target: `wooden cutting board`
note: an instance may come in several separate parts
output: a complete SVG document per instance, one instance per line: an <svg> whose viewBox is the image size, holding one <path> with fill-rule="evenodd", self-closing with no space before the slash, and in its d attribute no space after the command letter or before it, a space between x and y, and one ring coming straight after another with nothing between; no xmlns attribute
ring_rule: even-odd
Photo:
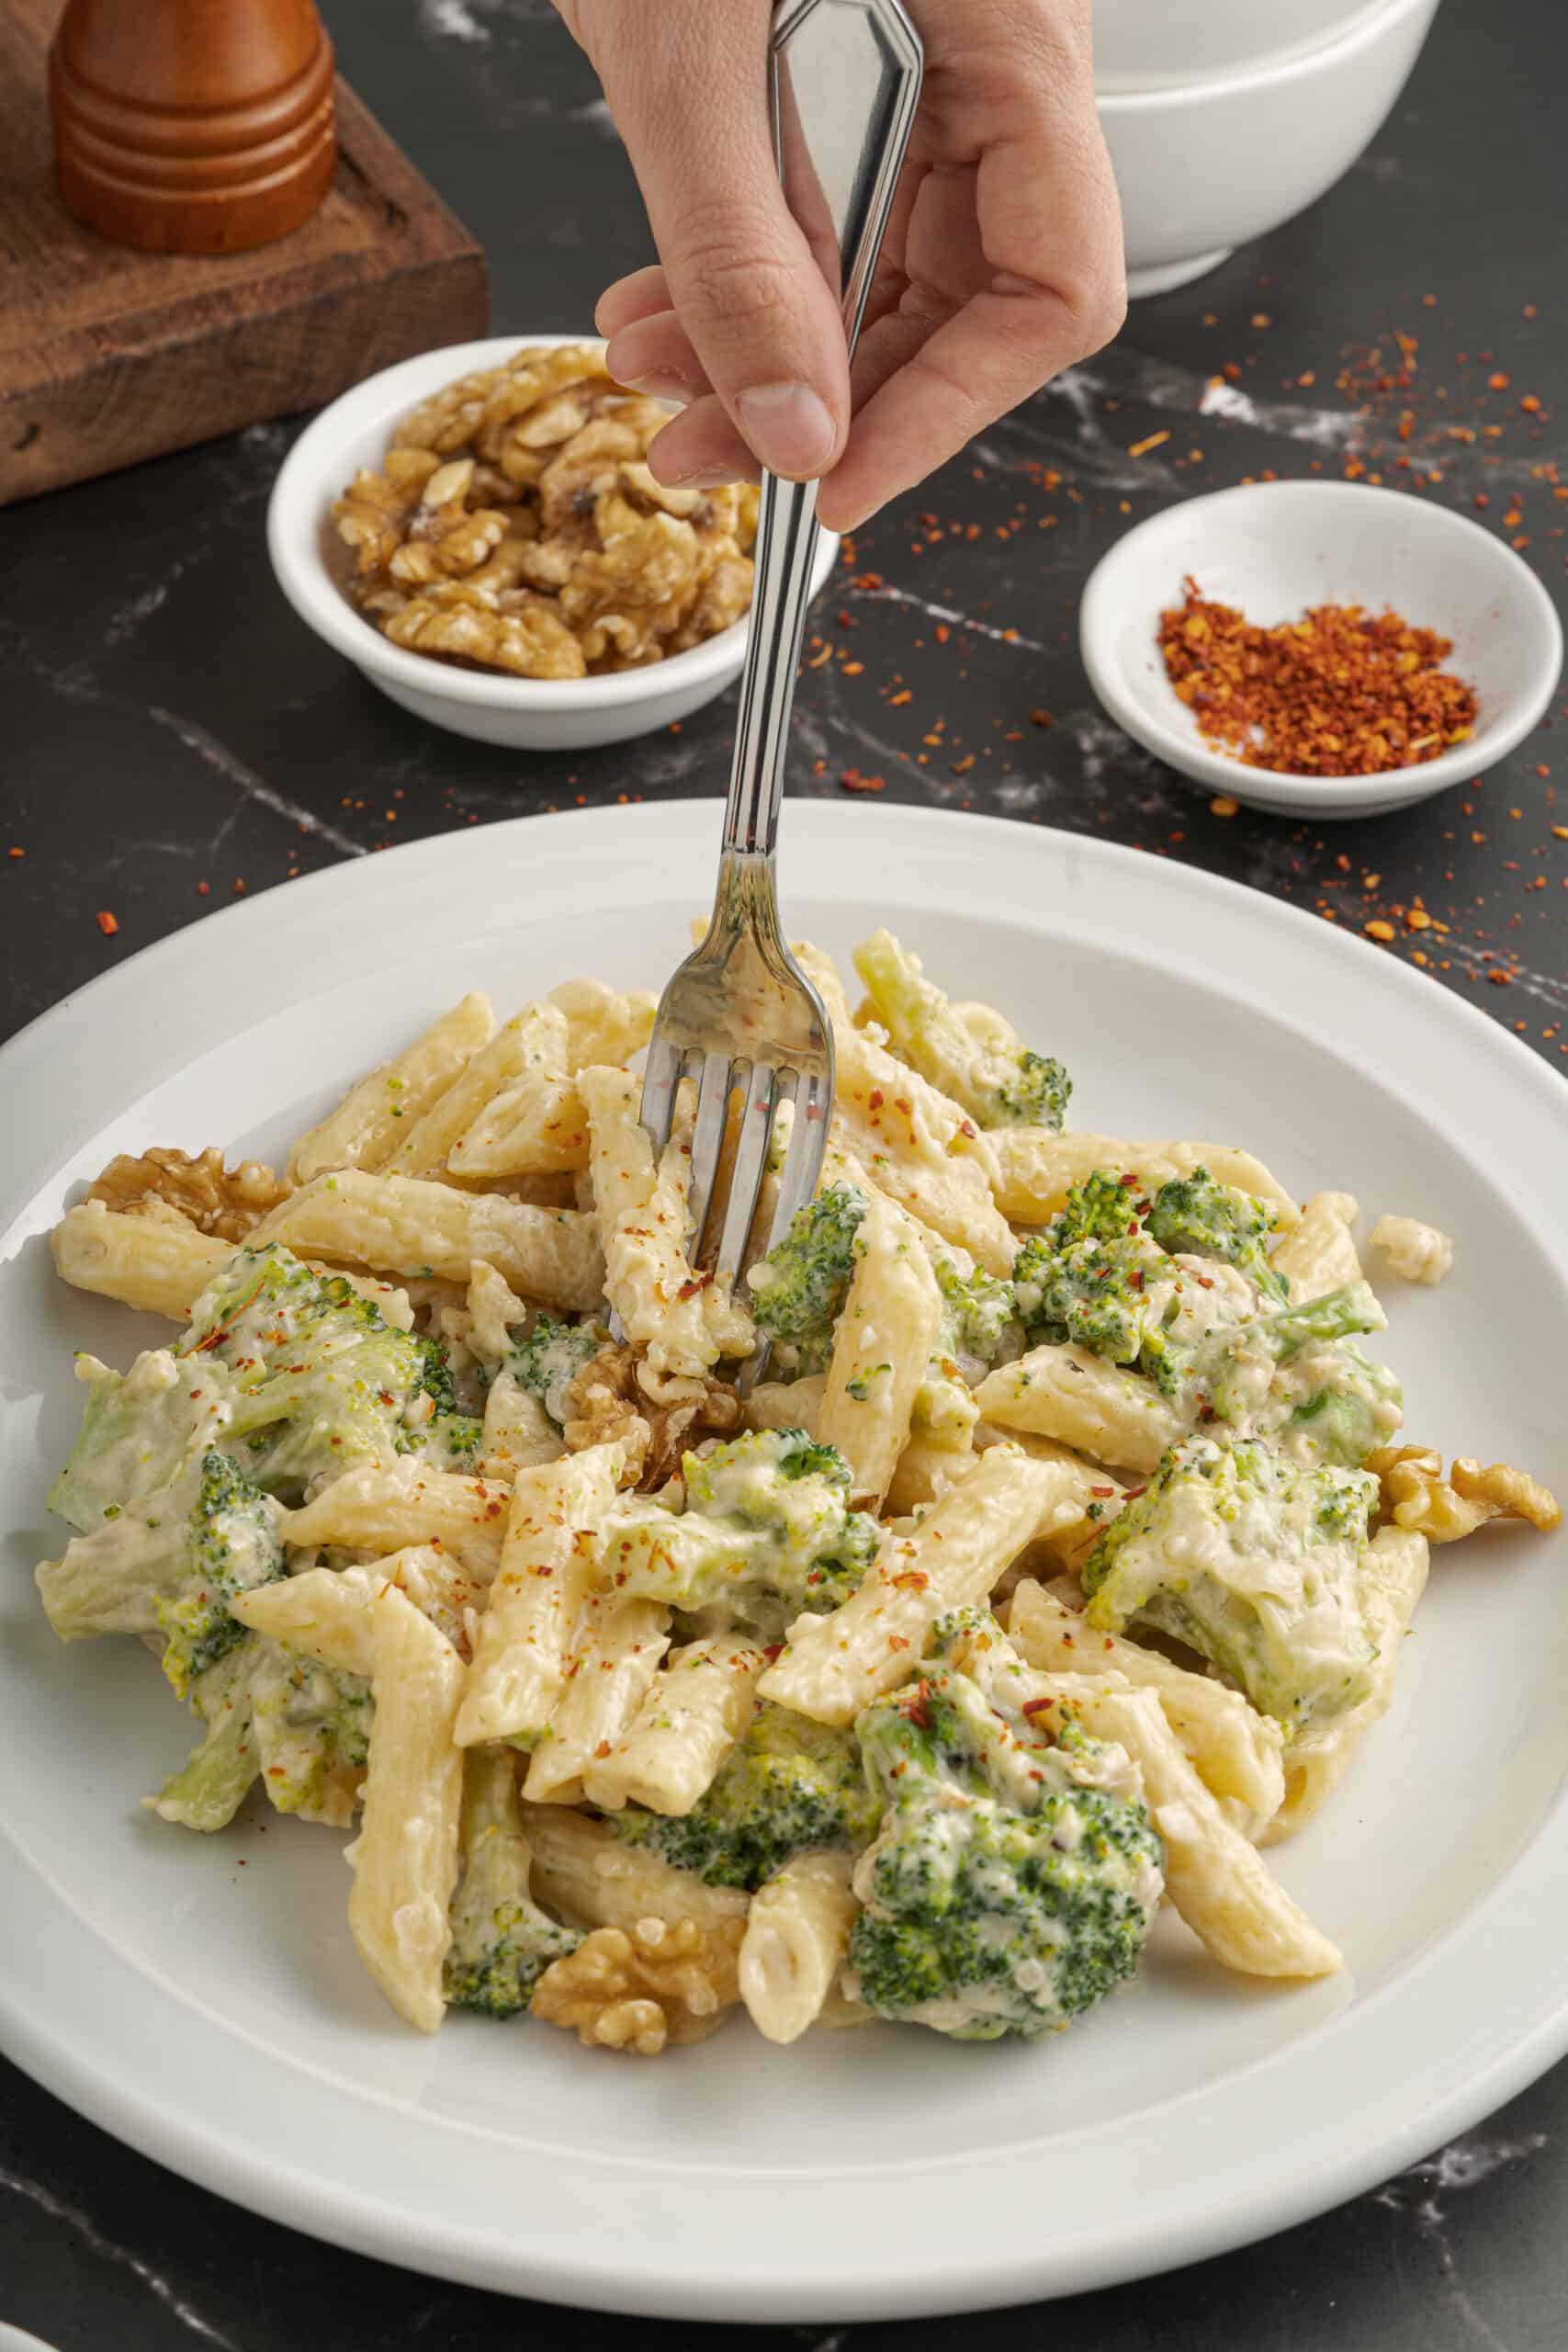
<svg viewBox="0 0 1568 2352"><path fill-rule="evenodd" d="M401 356L487 333L489 306L484 254L341 79L337 86L339 155L334 185L316 215L289 237L244 254L200 259L152 254L108 243L69 216L54 193L45 57L62 0L0 0L0 504L320 402Z"/></svg>

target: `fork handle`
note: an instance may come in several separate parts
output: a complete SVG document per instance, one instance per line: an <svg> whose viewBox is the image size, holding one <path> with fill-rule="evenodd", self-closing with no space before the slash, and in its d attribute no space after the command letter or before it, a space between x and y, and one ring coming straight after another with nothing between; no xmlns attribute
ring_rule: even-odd
<svg viewBox="0 0 1568 2352"><path fill-rule="evenodd" d="M847 347L852 355L918 104L922 67L922 46L900 0L783 0L775 10L769 49L769 93L775 153L791 209L810 232L820 261L836 270ZM736 743L725 821L724 851L770 858L775 847L785 767L789 724L817 542L818 482L787 481L762 471L750 625L742 673Z"/></svg>

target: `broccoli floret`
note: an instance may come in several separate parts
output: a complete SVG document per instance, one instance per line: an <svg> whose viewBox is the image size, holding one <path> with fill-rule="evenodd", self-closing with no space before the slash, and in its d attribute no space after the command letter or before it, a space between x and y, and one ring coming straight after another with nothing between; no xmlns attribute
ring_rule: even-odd
<svg viewBox="0 0 1568 2352"><path fill-rule="evenodd" d="M1276 1443L1297 1457L1357 1468L1399 1428L1404 1412L1401 1384L1393 1370L1371 1363L1351 1339L1344 1339L1326 1351L1298 1360L1284 1382L1275 1383L1283 1391L1279 1403L1289 1407L1288 1417L1274 1432ZM1291 1403L1292 1394L1304 1386L1308 1389L1300 1402Z"/></svg>
<svg viewBox="0 0 1568 2352"><path fill-rule="evenodd" d="M1373 1370L1357 1350L1353 1364L1341 1347L1353 1335L1384 1329L1387 1320L1369 1284L1361 1281L1325 1294L1314 1300L1217 1331L1185 1352L1181 1364L1182 1384L1205 1415L1227 1422L1247 1435L1272 1435L1318 1397L1352 1381L1357 1367L1369 1375ZM1392 1374L1372 1385L1386 1397Z"/></svg>
<svg viewBox="0 0 1568 2352"><path fill-rule="evenodd" d="M828 1848L859 1850L874 1836L882 1810L881 1799L867 1784L854 1736L766 1703L702 1798L683 1817L663 1816L632 1805L612 1817L618 1837L713 1884L755 1891L797 1850Z"/></svg>
<svg viewBox="0 0 1568 2352"><path fill-rule="evenodd" d="M1117 1756L1068 1718L1057 1741L998 1686L1026 1671L991 1619L966 1610L939 1621L923 1677L864 1710L856 1725L868 1769L888 1811L880 1834L856 1870L856 1888L865 1906L852 1932L845 1987L874 2013L968 2041L1036 2035L1061 2028L1134 1973L1160 1895L1163 1850L1141 1802L1109 1786Z"/></svg>
<svg viewBox="0 0 1568 2352"><path fill-rule="evenodd" d="M213 1833L231 1822L261 1770L260 1751L254 1734L251 1681L257 1661L268 1645L254 1633L227 1653L193 1682L186 1694L193 1711L208 1728L185 1765L166 1781L157 1797L142 1800L147 1808L168 1821L204 1833Z"/></svg>
<svg viewBox="0 0 1568 2352"><path fill-rule="evenodd" d="M1274 1204L1218 1182L1201 1166L1188 1176L1170 1179L1156 1191L1148 1217L1148 1230L1155 1241L1171 1256L1185 1253L1219 1260L1236 1267L1253 1282L1264 1298L1288 1299L1289 1283L1269 1263L1267 1244L1279 1220Z"/></svg>
<svg viewBox="0 0 1568 2352"><path fill-rule="evenodd" d="M446 2001L501 2019L525 2010L536 1979L552 1962L577 1948L581 1935L553 1920L533 1901L529 1889L531 1855L518 1804L513 1758L507 1752L475 1748L465 1758L462 1828L462 1877L450 1913L452 1939L444 1966Z"/></svg>
<svg viewBox="0 0 1568 2352"><path fill-rule="evenodd" d="M367 1760L374 1710L369 1681L264 1640L258 1648L249 1679L254 1734L264 1789L277 1811L343 1826L352 1818Z"/></svg>
<svg viewBox="0 0 1568 2352"><path fill-rule="evenodd" d="M764 1641L782 1638L796 1615L833 1610L859 1584L874 1553L879 1532L874 1520L849 1509L849 1470L840 1454L796 1430L764 1430L720 1444L705 1456L688 1453L682 1459L683 1509L651 1496L625 1496L603 1522L604 1573L622 1591L657 1600L680 1611L705 1632L745 1631Z"/></svg>
<svg viewBox="0 0 1568 2352"><path fill-rule="evenodd" d="M299 1502L311 1479L353 1459L424 1451L428 1434L439 1429L437 1456L446 1453L444 1417L453 1415L456 1401L444 1350L435 1342L396 1330L341 1276L316 1274L279 1244L237 1251L197 1303L178 1354L182 1362L202 1364L212 1380L227 1389L227 1421L220 1443L240 1461L253 1483L291 1503Z"/></svg>
<svg viewBox="0 0 1568 2352"><path fill-rule="evenodd" d="M842 1310L854 1269L856 1233L868 1206L863 1193L847 1182L831 1183L795 1215L786 1234L749 1274L758 1335L769 1343L774 1366L788 1378L824 1370L831 1353L835 1326Z"/></svg>
<svg viewBox="0 0 1568 2352"><path fill-rule="evenodd" d="M504 1360L503 1369L510 1370L521 1386L538 1400L558 1430L571 1416L569 1390L580 1371L608 1344L608 1334L597 1322L586 1321L573 1324L557 1320L541 1311L529 1332Z"/></svg>
<svg viewBox="0 0 1568 2352"><path fill-rule="evenodd" d="M1336 1714L1368 1696L1375 1651L1368 1635L1359 1596L1359 1567L1378 1487L1370 1473L1329 1465L1302 1466L1250 1439L1224 1446L1199 1435L1168 1451L1149 1485L1134 1493L1097 1540L1082 1570L1091 1625L1115 1632L1134 1617L1189 1645L1221 1667L1261 1711L1293 1727Z"/></svg>
<svg viewBox="0 0 1568 2352"><path fill-rule="evenodd" d="M68 1640L117 1632L164 1637L164 1668L179 1692L242 1639L243 1629L228 1611L230 1598L285 1573L276 1503L250 1485L220 1452L193 1447L170 1485L133 1500L89 1534L73 1539L60 1560L41 1564L36 1577L49 1620L61 1638Z"/></svg>
<svg viewBox="0 0 1568 2352"><path fill-rule="evenodd" d="M922 963L883 929L855 949L854 964L894 1053L964 1110L982 1127L991 1128L1025 1124L1060 1130L1071 1091L1071 1081L1061 1064L1024 1047L1009 1023L989 1008L953 1005L941 989L924 978Z"/></svg>
<svg viewBox="0 0 1568 2352"><path fill-rule="evenodd" d="M198 1492L186 1523L178 1583L155 1593L152 1613L165 1640L161 1660L165 1673L179 1694L243 1637L243 1629L228 1608L235 1595L285 1573L273 1501L248 1483L226 1455L209 1450L200 1457Z"/></svg>
<svg viewBox="0 0 1568 2352"><path fill-rule="evenodd" d="M976 1379L1017 1351L1019 1337L1016 1299L1010 1283L998 1279L971 1264L966 1269L951 1257L938 1256L931 1262L942 1303L942 1344L943 1351L956 1361L967 1377L972 1368Z"/></svg>
<svg viewBox="0 0 1568 2352"><path fill-rule="evenodd" d="M1075 1343L1121 1364L1134 1365L1156 1375L1167 1358L1163 1318L1171 1301L1164 1288L1179 1272L1146 1231L1146 1200L1109 1170L1097 1171L1069 1192L1063 1210L1021 1247L1014 1263L1013 1287L1017 1308L1032 1343Z"/></svg>
<svg viewBox="0 0 1568 2352"><path fill-rule="evenodd" d="M215 1378L204 1360L184 1361L164 1349L143 1351L124 1376L85 1354L76 1357L76 1377L87 1384L87 1397L78 1438L49 1496L49 1508L82 1533L91 1532L136 1500L171 1483L198 1439L212 1446L220 1440L229 1421L231 1382L225 1374Z"/></svg>

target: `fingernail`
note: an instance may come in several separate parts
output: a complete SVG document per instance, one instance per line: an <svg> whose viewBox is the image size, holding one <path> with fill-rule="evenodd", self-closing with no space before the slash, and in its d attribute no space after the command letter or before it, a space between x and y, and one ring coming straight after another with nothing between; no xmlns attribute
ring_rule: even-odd
<svg viewBox="0 0 1568 2352"><path fill-rule="evenodd" d="M674 374L660 372L647 376L618 379L624 388L682 410L691 403L695 395L683 380Z"/></svg>
<svg viewBox="0 0 1568 2352"><path fill-rule="evenodd" d="M836 436L832 419L823 401L809 386L793 381L755 386L738 394L737 406L742 429L756 456L772 471L787 476L812 477L827 465L832 456Z"/></svg>
<svg viewBox="0 0 1568 2352"><path fill-rule="evenodd" d="M705 490L733 485L744 478L731 470L715 469L699 469L671 476L665 486L671 488Z"/></svg>

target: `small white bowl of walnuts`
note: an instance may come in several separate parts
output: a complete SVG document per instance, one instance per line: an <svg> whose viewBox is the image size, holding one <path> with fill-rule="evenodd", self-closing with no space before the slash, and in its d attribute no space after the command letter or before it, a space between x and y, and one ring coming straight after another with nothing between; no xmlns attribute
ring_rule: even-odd
<svg viewBox="0 0 1568 2352"><path fill-rule="evenodd" d="M595 339L542 335L490 339L437 349L379 372L332 402L301 435L281 469L268 505L267 545L278 583L299 616L391 699L436 724L478 740L518 748L574 749L644 734L679 719L724 691L742 666L757 499L750 486L674 492L656 483L646 464L647 446L669 414L659 403L613 384ZM819 532L813 590L829 579L838 542Z"/></svg>

